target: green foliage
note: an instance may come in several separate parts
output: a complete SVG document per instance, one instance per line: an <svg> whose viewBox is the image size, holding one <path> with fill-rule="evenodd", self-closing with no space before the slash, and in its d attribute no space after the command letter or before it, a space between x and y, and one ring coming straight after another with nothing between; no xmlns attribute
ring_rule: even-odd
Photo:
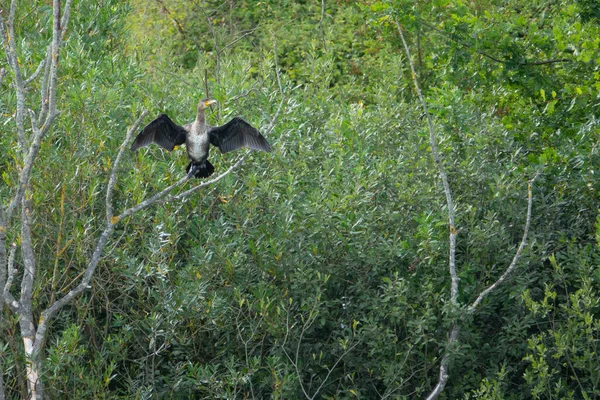
<svg viewBox="0 0 600 400"><path fill-rule="evenodd" d="M600 304L598 298L600 286L600 253L597 246L589 245L584 247L570 246L566 252L549 258L552 269L543 297L539 300L532 299L528 292L523 293L525 302L541 331L528 338L528 351L524 359L529 364L523 378L531 389L532 398L578 398L591 399L600 394L600 376L594 362L598 357L597 344L600 334L600 321L598 315Z"/></svg>
<svg viewBox="0 0 600 400"><path fill-rule="evenodd" d="M597 371L599 248L598 64L600 60L597 17L590 2L465 2L450 0L417 3L404 1L331 2L322 13L320 2L194 2L167 0L154 2L107 0L75 3L61 67L59 122L44 141L40 163L34 169L34 219L40 278L36 283L36 305L40 310L74 285L90 256L103 223L107 175L128 126L145 107L153 115L165 111L179 124L191 120L197 98L210 94L220 102L208 120L219 124L238 114L265 131L283 98L283 108L269 137L275 151L251 155L240 170L182 202L162 204L120 222L88 293L60 312L47 343L43 376L50 398L305 398L423 398L433 387L455 311L449 305L447 212L436 166L431 158L427 130L397 35L395 19L405 28L431 112L456 203L458 235L459 302L466 305L500 276L512 260L526 223L526 181L538 172L529 245L514 276L486 299L477 313L464 321L458 346L454 349L445 398L594 398L599 392ZM169 153L154 147L124 157L114 198L117 211L137 203L181 177L186 163L182 149ZM19 24L21 61L29 74L41 60L51 9L42 2L19 6ZM0 91L0 138L1 198L5 200L17 180L12 114L15 102L8 76ZM0 356L9 395L19 396L23 366L16 322L8 316L2 329ZM217 172L226 170L240 155L212 153ZM275 47L284 90L280 94L275 71Z"/></svg>

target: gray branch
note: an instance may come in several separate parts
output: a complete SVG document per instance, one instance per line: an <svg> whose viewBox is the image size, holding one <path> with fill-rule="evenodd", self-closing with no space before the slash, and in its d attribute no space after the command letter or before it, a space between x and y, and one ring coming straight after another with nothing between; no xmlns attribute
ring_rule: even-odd
<svg viewBox="0 0 600 400"><path fill-rule="evenodd" d="M459 280L456 271L455 255L456 251L456 239L457 231L455 223L453 202L451 190L448 180L444 165L439 154L432 118L428 110L427 104L424 98L417 81L417 76L411 58L410 52L401 28L396 19L396 25L403 43L412 74L412 78L417 93L421 103L428 122L430 135L430 143L433 157L438 167L444 190L448 209L449 231L449 268L451 279L451 301L453 306L457 306L458 288Z"/></svg>
<svg viewBox="0 0 600 400"><path fill-rule="evenodd" d="M9 223L15 209L21 201L26 187L28 186L31 175L32 168L41 146L41 141L50 128L52 123L58 114L50 114L41 129L37 129L36 123L31 125L34 130L33 138L25 159L24 165L19 178L19 185L16 193L9 205L6 212L7 216L7 220Z"/></svg>
<svg viewBox="0 0 600 400"><path fill-rule="evenodd" d="M12 295L10 291L16 270L14 265L14 261L17 247L15 243L12 243L9 257L7 266L8 272L8 276L5 284L3 288L3 300L13 312L18 312L20 309L20 304Z"/></svg>
<svg viewBox="0 0 600 400"><path fill-rule="evenodd" d="M439 155L431 116L428 111L426 103L417 82L416 73L411 58L409 49L398 21L396 19L396 25L405 49L412 74L412 79L428 121L430 134L430 143L433 155L439 169L447 202L450 228L449 237L450 245L449 268L451 279L451 303L455 310L458 306L458 289L459 279L456 272L455 258L456 238L457 233L454 221L454 211L451 192L444 166ZM535 178L528 183L528 205L526 221L523 238L511 263L507 269L496 282L480 293L472 305L468 307L467 312L473 313L484 298L504 281L514 270L525 246L531 220L532 204L532 184ZM456 320L449 334L446 347L440 364L438 382L427 398L427 400L434 400L442 393L449 379L449 365L453 345L458 342L458 336L461 328L458 320Z"/></svg>
<svg viewBox="0 0 600 400"><path fill-rule="evenodd" d="M123 154L126 149L129 142L133 134L137 130L143 119L147 114L147 110L144 110L135 122L133 126L129 129L123 142L120 147L119 152L113 164L113 167L110 176L106 194L106 217L107 223L112 224L113 213L112 200L113 191L116 184L118 166L120 163Z"/></svg>
<svg viewBox="0 0 600 400"><path fill-rule="evenodd" d="M36 79L44 68L46 63L46 58L44 58L40 63L37 68L31 76L25 80L24 85L27 86Z"/></svg>
<svg viewBox="0 0 600 400"><path fill-rule="evenodd" d="M49 117L56 113L56 91L58 72L59 51L61 38L60 4L60 0L53 0L53 31L51 47L52 49L52 54L51 58L49 83L48 92L48 99ZM69 0L67 0L68 4Z"/></svg>
<svg viewBox="0 0 600 400"><path fill-rule="evenodd" d="M17 127L17 134L20 151L24 155L26 148L25 132L23 122L25 110L25 92L23 79L21 69L18 62L18 57L14 31L14 20L16 9L16 1L12 0L8 19L6 22L0 12L0 34L8 63L13 73L16 98L16 112L15 119ZM10 215L7 216L8 221L10 221Z"/></svg>
<svg viewBox="0 0 600 400"><path fill-rule="evenodd" d="M7 270L8 264L7 260L6 243L7 234L8 228L6 224L6 218L5 213L2 202L0 200L0 290L3 290L0 294L0 319L1 321L2 309L2 303L4 299L3 293L7 277Z"/></svg>
<svg viewBox="0 0 600 400"><path fill-rule="evenodd" d="M449 376L449 371L448 373L450 357L451 352L449 348L457 341L460 328L459 324L455 324L452 328L447 342L447 346L444 352L444 354L440 363L438 382L432 391L427 397L426 400L432 400L436 399L443 391L447 383Z"/></svg>
<svg viewBox="0 0 600 400"><path fill-rule="evenodd" d="M434 130L433 121L424 98L417 81L417 77L411 57L409 48L405 40L401 27L396 19L396 25L400 36L403 43L412 74L412 79L419 98L428 122L430 135L430 144L432 151L433 157L438 167L440 175L443 185L448 209L449 229L449 271L451 279L451 294L450 301L455 310L458 306L458 288L459 280L456 271L455 257L456 249L456 236L457 232L455 224L452 195L444 165L440 157ZM440 364L438 381L434 389L427 398L427 400L434 400L441 394L445 387L449 376L448 371L450 359L451 349L457 340L460 329L459 323L455 322L449 335L446 348Z"/></svg>
<svg viewBox="0 0 600 400"><path fill-rule="evenodd" d="M0 205L0 292L0 317L1 315L2 303L6 303L11 310L15 312L19 309L20 305L14 298L10 292L15 273L14 264L16 249L16 244L12 243L10 247L10 252L7 257L6 246L6 241L8 228L6 216L1 204Z"/></svg>
<svg viewBox="0 0 600 400"><path fill-rule="evenodd" d="M8 72L4 69L6 68L1 68L0 71L0 85L2 85L4 79L7 73Z"/></svg>
<svg viewBox="0 0 600 400"><path fill-rule="evenodd" d="M477 308L484 298L506 280L506 279L514 270L526 244L527 244L527 238L530 226L532 211L532 204L533 200L532 193L532 185L536 178L535 176L528 184L528 203L526 221L523 236L520 244L515 254L511 263L504 273L491 285L480 293L476 300L469 306L467 310L469 313L473 313Z"/></svg>
<svg viewBox="0 0 600 400"><path fill-rule="evenodd" d="M44 73L41 86L41 99L40 112L38 122L38 126L45 119L48 113L48 108L49 104L48 97L48 84L50 77L50 68L51 64L50 60L52 56L52 45L49 44L46 56L45 64Z"/></svg>
<svg viewBox="0 0 600 400"><path fill-rule="evenodd" d="M70 16L71 4L71 0L67 0L64 7L62 19L60 15L60 0L53 0L53 34L52 41L48 46L43 79L41 89L41 110L39 116L38 125L44 126L48 125L48 119L53 118L52 115L57 114L56 107L56 91L58 68L59 51L65 36L66 30Z"/></svg>
<svg viewBox="0 0 600 400"><path fill-rule="evenodd" d="M19 318L21 323L21 335L25 337L29 337L33 338L35 333L35 329L33 325L33 317L32 304L33 288L36 271L36 267L35 254L33 248L31 233L31 213L30 202L25 196L22 200L21 215L21 250L23 266L23 276L21 282L21 286Z"/></svg>
<svg viewBox="0 0 600 400"><path fill-rule="evenodd" d="M60 309L72 301L78 295L88 288L92 277L96 267L102 257L103 251L113 229L114 224L107 224L98 241L89 263L83 275L81 282L64 296L56 301L41 314L37 331L35 338L34 353L39 351L42 344L45 340L48 324Z"/></svg>

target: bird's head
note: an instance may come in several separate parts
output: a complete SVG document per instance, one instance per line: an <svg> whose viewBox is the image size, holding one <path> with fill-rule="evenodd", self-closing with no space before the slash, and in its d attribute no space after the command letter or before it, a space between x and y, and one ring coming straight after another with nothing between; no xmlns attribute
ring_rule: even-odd
<svg viewBox="0 0 600 400"><path fill-rule="evenodd" d="M205 98L205 99L200 100L200 101L198 104L198 108L199 110L203 110L207 108L211 105L218 102L217 101L217 100Z"/></svg>

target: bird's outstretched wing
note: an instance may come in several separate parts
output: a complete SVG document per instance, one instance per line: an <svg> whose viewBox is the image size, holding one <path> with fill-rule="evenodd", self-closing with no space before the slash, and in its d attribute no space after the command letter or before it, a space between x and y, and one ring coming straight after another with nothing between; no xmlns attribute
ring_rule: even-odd
<svg viewBox="0 0 600 400"><path fill-rule="evenodd" d="M137 136L131 147L132 152L140 148L148 145L154 143L170 151L174 150L174 147L185 143L187 131L183 127L176 124L165 114L161 114L146 126L142 130Z"/></svg>
<svg viewBox="0 0 600 400"><path fill-rule="evenodd" d="M211 128L209 131L210 143L219 148L223 154L243 147L247 147L256 150L271 151L271 147L264 137L260 133L260 132L238 116L222 126Z"/></svg>

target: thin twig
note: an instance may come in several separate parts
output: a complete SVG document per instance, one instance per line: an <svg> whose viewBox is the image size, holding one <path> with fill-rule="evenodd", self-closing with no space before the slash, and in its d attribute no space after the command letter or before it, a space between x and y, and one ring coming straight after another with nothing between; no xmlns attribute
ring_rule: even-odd
<svg viewBox="0 0 600 400"><path fill-rule="evenodd" d="M313 395L311 399L312 400L314 400L317 396L321 390L322 388L328 380L330 375L342 359L359 344L362 342L359 340L351 346L346 349L338 358L332 367L328 369L328 373L327 374Z"/></svg>
<svg viewBox="0 0 600 400"><path fill-rule="evenodd" d="M307 399L311 400L311 397L306 390L302 382L302 377L298 365L298 357L299 349L304 333L307 328L307 322L304 323L301 332L298 342L296 352L295 360L292 359L285 348L285 346L289 332L293 326L290 329L289 322L289 310L286 319L286 334L284 338L284 342L282 343L281 347L284 353L295 369L297 378L300 386L303 393ZM314 319L311 321L310 313L314 312L312 309L309 313L308 326L312 325ZM319 313L315 313L315 319L318 314Z"/></svg>
<svg viewBox="0 0 600 400"><path fill-rule="evenodd" d="M325 1L321 0L321 14L319 22L319 28L321 32L321 38L323 46L324 51L327 52L327 50L325 38L325 34L323 24L324 19L325 15Z"/></svg>
<svg viewBox="0 0 600 400"><path fill-rule="evenodd" d="M227 49L243 39L248 36L252 34L259 28L260 24L254 28L250 30L247 31L237 38L219 50L220 53L222 53Z"/></svg>
<svg viewBox="0 0 600 400"><path fill-rule="evenodd" d="M207 16L207 21L210 29L213 36L214 45L216 57L216 62L215 75L217 86L221 85L220 84L220 77L221 55L221 51L219 48L219 44L217 35L212 22L211 18Z"/></svg>

